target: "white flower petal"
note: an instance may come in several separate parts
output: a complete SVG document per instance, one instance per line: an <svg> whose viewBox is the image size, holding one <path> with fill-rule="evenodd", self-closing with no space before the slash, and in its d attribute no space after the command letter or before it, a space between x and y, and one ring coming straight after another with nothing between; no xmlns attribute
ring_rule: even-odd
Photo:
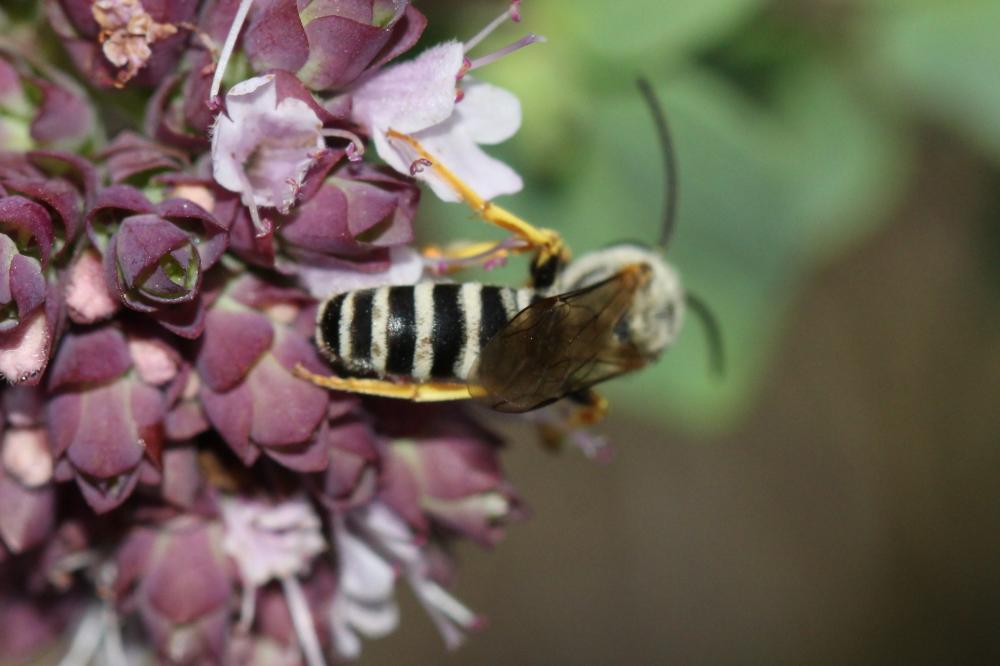
<svg viewBox="0 0 1000 666"><path fill-rule="evenodd" d="M212 132L212 154L213 176L222 187L242 194L245 203L249 203L248 182L256 205L262 207L276 207L284 214L294 202L298 187L319 151L325 146L321 132L322 120L304 100L290 97L278 101L276 84L273 76L262 76L244 81L233 87L226 96L227 114L219 114Z"/></svg>
<svg viewBox="0 0 1000 666"><path fill-rule="evenodd" d="M349 627L345 614L340 607L342 603L342 597L338 597L331 606L330 621L336 652L343 658L351 660L357 659L361 654L361 641L357 634Z"/></svg>
<svg viewBox="0 0 1000 666"><path fill-rule="evenodd" d="M387 271L380 273L366 273L350 269L323 268L304 266L298 267L298 277L312 296L322 299L338 293L387 285L413 285L423 277L424 263L419 253L411 248L403 246L390 248L390 266Z"/></svg>
<svg viewBox="0 0 1000 666"><path fill-rule="evenodd" d="M344 593L367 602L375 602L391 596L396 576L395 568L362 541L345 530L338 534L338 550L341 566L341 587Z"/></svg>
<svg viewBox="0 0 1000 666"><path fill-rule="evenodd" d="M277 504L243 498L226 498L221 502L222 516L225 529L222 548L237 562L244 584L256 587L271 581L307 572L314 557L326 548L326 543L319 530L321 525L312 508L304 498L293 498Z"/></svg>
<svg viewBox="0 0 1000 666"><path fill-rule="evenodd" d="M37 310L16 329L0 337L0 374L11 383L18 383L35 377L45 366L48 360L51 342L45 310L43 306Z"/></svg>
<svg viewBox="0 0 1000 666"><path fill-rule="evenodd" d="M352 96L352 114L356 121L372 129L376 127L391 128L404 133L411 133L442 122L451 115L455 105L456 78L464 60L463 46L457 42L447 42L426 50L415 59L386 68L357 87Z"/></svg>
<svg viewBox="0 0 1000 666"><path fill-rule="evenodd" d="M482 197L488 200L500 195L518 192L523 188L523 182L519 175L507 165L485 153L465 130L460 119L454 116L448 121L413 135L427 151L453 172ZM452 188L428 168L416 176L426 181L437 196L446 201L458 201L459 197Z"/></svg>
<svg viewBox="0 0 1000 666"><path fill-rule="evenodd" d="M369 605L353 604L349 611L348 618L350 625L363 635L369 638L379 638L389 635L398 627L400 614L398 606L391 598L384 603L376 605Z"/></svg>
<svg viewBox="0 0 1000 666"><path fill-rule="evenodd" d="M9 428L5 433L3 446L0 457L4 469L22 485L31 488L39 487L51 481L53 467L52 455L49 451L46 430L39 428Z"/></svg>
<svg viewBox="0 0 1000 666"><path fill-rule="evenodd" d="M520 127L522 118L521 106L519 100L513 93L492 84L466 78L463 82L464 97L455 107L455 113L461 126L476 143L490 145L502 142L512 137Z"/></svg>

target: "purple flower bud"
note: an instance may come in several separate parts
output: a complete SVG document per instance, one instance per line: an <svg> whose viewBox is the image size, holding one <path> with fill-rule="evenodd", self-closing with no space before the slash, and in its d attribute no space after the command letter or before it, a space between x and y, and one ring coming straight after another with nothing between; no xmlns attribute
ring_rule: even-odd
<svg viewBox="0 0 1000 666"><path fill-rule="evenodd" d="M95 168L87 161L73 154L54 151L33 151L22 155L0 154L0 187L9 193L19 195L43 206L49 214L53 223L53 256L59 256L72 246L83 227L83 209L85 204L91 201L96 192L98 178Z"/></svg>
<svg viewBox="0 0 1000 666"><path fill-rule="evenodd" d="M382 499L420 533L427 534L431 520L486 545L493 545L501 538L506 524L522 515L520 501L502 475L498 454L499 440L452 408L438 408L428 413L428 409L414 410L410 417L396 413L391 429L400 435L388 446L384 459Z"/></svg>
<svg viewBox="0 0 1000 666"><path fill-rule="evenodd" d="M383 0L363 0L349 3L309 2L274 2L266 4L262 10L252 15L244 37L244 49L254 69L259 72L278 69L294 72L312 90L328 90L341 88L406 51L416 43L426 24L426 18L405 0L394 2Z"/></svg>
<svg viewBox="0 0 1000 666"><path fill-rule="evenodd" d="M209 213L195 203L185 199L168 199L154 207L141 193L127 186L112 186L102 191L87 216L88 230L92 243L104 252L105 280L121 303L133 310L152 314L168 330L183 337L194 338L201 334L204 324L203 304L199 296L203 272L217 261L226 247L226 229Z"/></svg>
<svg viewBox="0 0 1000 666"><path fill-rule="evenodd" d="M57 460L56 475L60 480L75 478L87 502L96 512L105 512L121 504L133 491L144 465L160 466L165 410L164 397L160 391L142 381L133 369L133 362L125 336L117 328L106 326L84 332L71 332L63 339L53 364L49 379L49 390L55 394L47 404L48 429L54 456Z"/></svg>
<svg viewBox="0 0 1000 666"><path fill-rule="evenodd" d="M112 183L119 184L135 178L140 175L148 176L151 172L164 171L179 171L187 165L187 154L173 148L157 144L142 136L130 131L123 131L99 154L107 168Z"/></svg>
<svg viewBox="0 0 1000 666"><path fill-rule="evenodd" d="M40 427L12 427L8 424L0 444L0 510L0 543L4 544L10 552L20 553L41 543L50 535L55 523L55 490L51 482L52 474L52 458L48 448L45 430Z"/></svg>
<svg viewBox="0 0 1000 666"><path fill-rule="evenodd" d="M281 223L277 235L283 252L279 266L291 271L303 266L322 268L351 268L368 272L385 271L389 266L389 248L409 243L413 240L412 224L419 200L419 189L411 183L383 170L365 164L350 164L339 170L325 182L311 198L297 208L294 214Z"/></svg>
<svg viewBox="0 0 1000 666"><path fill-rule="evenodd" d="M204 482L197 458L197 449L193 446L179 446L165 449L163 453L163 468L161 484L161 490L164 500L180 508L189 510L193 508L204 486Z"/></svg>
<svg viewBox="0 0 1000 666"><path fill-rule="evenodd" d="M117 560L118 574L114 587L120 606L137 610L152 643L160 656L172 663L221 663L225 654L233 596L232 571L222 549L222 530L218 523L206 521L193 515L184 515L154 527L138 527L131 532L118 552Z"/></svg>
<svg viewBox="0 0 1000 666"><path fill-rule="evenodd" d="M45 276L53 245L53 227L48 212L42 205L20 196L0 197L0 371L12 384L35 380L48 362L53 334L53 322L44 306L50 289Z"/></svg>
<svg viewBox="0 0 1000 666"><path fill-rule="evenodd" d="M23 150L39 147L74 150L80 148L96 137L96 126L94 113L85 93L77 83L63 73L23 53L17 53L10 47L0 46L0 145L10 150Z"/></svg>
<svg viewBox="0 0 1000 666"><path fill-rule="evenodd" d="M173 305L190 301L197 295L201 280L201 267L198 252L190 238L182 230L157 215L148 214L125 218L111 240L105 256L105 265L108 271L108 282L116 285L121 299L126 306L141 312L152 312L165 305Z"/></svg>
<svg viewBox="0 0 1000 666"><path fill-rule="evenodd" d="M325 426L325 432L321 435L329 448L329 465L324 473L322 498L331 509L346 510L369 502L375 494L380 461L376 445L376 436L368 423L352 416L338 419Z"/></svg>
<svg viewBox="0 0 1000 666"><path fill-rule="evenodd" d="M200 395L205 412L210 422L244 463L251 465L262 451L283 464L299 471L320 471L328 464L326 447L317 436L319 427L326 417L330 400L327 392L292 375L292 369L299 363L311 368L323 368L314 347L296 323L309 319L301 306L309 299L299 291L277 288L248 275L233 282L209 311L196 362L203 384Z"/></svg>
<svg viewBox="0 0 1000 666"><path fill-rule="evenodd" d="M42 651L57 643L78 614L82 606L81 599L75 595L64 595L40 594L36 591L23 589L23 578L14 570L5 575L0 573L0 589L4 590L0 597L0 642L0 660L6 663L39 663Z"/></svg>

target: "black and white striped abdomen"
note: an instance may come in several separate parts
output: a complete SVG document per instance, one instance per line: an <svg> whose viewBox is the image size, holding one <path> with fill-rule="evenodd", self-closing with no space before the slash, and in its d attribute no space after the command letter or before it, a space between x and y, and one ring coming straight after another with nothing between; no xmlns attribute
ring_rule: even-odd
<svg viewBox="0 0 1000 666"><path fill-rule="evenodd" d="M352 291L332 297L323 304L318 313L316 339L320 350L331 360L338 371L348 376L371 377L393 376L423 381L432 379L467 381L482 346L535 298L534 290L489 286L476 283L441 283L425 282L406 286L390 286Z"/></svg>

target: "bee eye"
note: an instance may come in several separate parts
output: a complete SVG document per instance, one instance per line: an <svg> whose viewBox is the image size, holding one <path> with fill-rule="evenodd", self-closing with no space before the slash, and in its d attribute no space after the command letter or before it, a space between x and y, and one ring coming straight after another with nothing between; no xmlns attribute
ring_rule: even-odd
<svg viewBox="0 0 1000 666"><path fill-rule="evenodd" d="M629 339L629 317L622 317L616 324L613 330L615 336L619 341L624 342Z"/></svg>
<svg viewBox="0 0 1000 666"><path fill-rule="evenodd" d="M669 325L672 326L676 316L676 306L674 302L669 302L665 305L664 309L660 311L659 318L664 321Z"/></svg>

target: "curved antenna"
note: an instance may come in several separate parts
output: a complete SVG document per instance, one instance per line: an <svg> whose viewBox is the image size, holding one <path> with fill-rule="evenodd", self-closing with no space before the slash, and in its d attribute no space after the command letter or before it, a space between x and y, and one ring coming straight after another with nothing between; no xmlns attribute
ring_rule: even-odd
<svg viewBox="0 0 1000 666"><path fill-rule="evenodd" d="M666 249L675 226L678 182L675 152L664 112L660 102L648 80L644 78L638 78L637 85L652 114L663 156L665 173L665 198L658 245L662 251Z"/></svg>
<svg viewBox="0 0 1000 666"><path fill-rule="evenodd" d="M705 332L708 346L710 365L713 374L721 379L725 374L725 352L719 320L706 302L688 291L685 295L685 300L688 307L699 319Z"/></svg>

